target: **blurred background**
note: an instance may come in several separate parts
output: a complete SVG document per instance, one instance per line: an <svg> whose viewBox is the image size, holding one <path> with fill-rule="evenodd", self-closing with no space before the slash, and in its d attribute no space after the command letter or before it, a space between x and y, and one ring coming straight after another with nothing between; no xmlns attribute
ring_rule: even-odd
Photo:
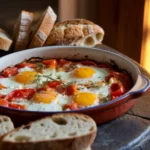
<svg viewBox="0 0 150 150"><path fill-rule="evenodd" d="M57 21L61 21L74 18L83 18L88 19L94 22L99 25L104 29L105 33L103 44L107 45L125 54L139 63L150 72L150 0L20 0L5 0L0 6L0 27L7 31L11 36L12 34L14 25L21 11L21 10L25 10L35 12L35 22L38 21L41 14L46 8L49 4L53 8L58 17Z"/></svg>

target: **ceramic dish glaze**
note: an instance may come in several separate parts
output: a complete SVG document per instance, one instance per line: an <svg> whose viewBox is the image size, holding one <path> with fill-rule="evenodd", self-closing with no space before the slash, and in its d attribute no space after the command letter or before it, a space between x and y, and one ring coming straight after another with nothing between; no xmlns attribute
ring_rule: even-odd
<svg viewBox="0 0 150 150"><path fill-rule="evenodd" d="M49 47L45 47L26 50L19 52L14 53L0 58L0 70L2 70L7 67L21 62L25 59L28 59L32 57L36 57L57 58L62 58L76 60L83 60L88 59L93 60L99 62L99 61L110 62L110 63L113 61L117 64L119 68L124 69L129 72L133 80L134 85L133 85L132 89L120 97L116 99L100 105L73 111L46 112L28 111L18 110L10 108L8 108L0 106L0 114L2 114L10 116L14 122L18 125L29 122L36 119L49 115L51 115L55 113L64 113L68 112L71 113L73 112L82 113L86 114L90 116L95 120L97 124L100 124L111 120L118 117L126 112L135 104L136 100L137 97L146 92L149 88L149 80L141 74L137 66L126 57L116 53L105 50L93 48L79 47L62 46L60 47L56 46L52 47L53 46Z"/></svg>

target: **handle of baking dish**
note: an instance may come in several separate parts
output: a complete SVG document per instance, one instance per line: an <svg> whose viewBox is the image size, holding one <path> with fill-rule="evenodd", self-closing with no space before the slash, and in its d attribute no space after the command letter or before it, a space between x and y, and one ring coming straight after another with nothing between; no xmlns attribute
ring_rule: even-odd
<svg viewBox="0 0 150 150"><path fill-rule="evenodd" d="M149 79L142 75L138 75L138 78L136 83L135 84L135 85L130 92L130 94L136 95L141 94L145 92L150 88L150 84Z"/></svg>

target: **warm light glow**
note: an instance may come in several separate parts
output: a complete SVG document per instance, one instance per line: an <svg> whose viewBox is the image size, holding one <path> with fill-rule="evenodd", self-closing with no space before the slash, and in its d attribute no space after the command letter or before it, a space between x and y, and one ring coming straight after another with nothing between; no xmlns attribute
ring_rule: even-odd
<svg viewBox="0 0 150 150"><path fill-rule="evenodd" d="M150 0L145 0L144 15L143 31L143 40L142 44L141 59L141 64L149 73L150 71Z"/></svg>

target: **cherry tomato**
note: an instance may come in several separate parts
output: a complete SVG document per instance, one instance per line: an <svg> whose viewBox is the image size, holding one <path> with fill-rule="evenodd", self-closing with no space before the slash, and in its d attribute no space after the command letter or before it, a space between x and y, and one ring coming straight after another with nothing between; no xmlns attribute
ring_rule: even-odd
<svg viewBox="0 0 150 150"><path fill-rule="evenodd" d="M4 99L0 99L0 106L3 106L8 107L8 101Z"/></svg>
<svg viewBox="0 0 150 150"><path fill-rule="evenodd" d="M10 103L9 102L8 107L21 110L26 110L26 106L25 105L15 104Z"/></svg>
<svg viewBox="0 0 150 150"><path fill-rule="evenodd" d="M71 62L64 59L59 59L58 62L60 66L65 66L63 65L71 64Z"/></svg>
<svg viewBox="0 0 150 150"><path fill-rule="evenodd" d="M74 102L72 102L72 103L64 105L64 108L62 109L66 110L67 109L74 110L78 109L77 104Z"/></svg>
<svg viewBox="0 0 150 150"><path fill-rule="evenodd" d="M2 94L0 94L0 99L3 98L7 97L6 96Z"/></svg>
<svg viewBox="0 0 150 150"><path fill-rule="evenodd" d="M45 65L47 66L45 67L51 67L56 68L57 64L57 63L56 59L50 59L48 60L44 60L41 62Z"/></svg>
<svg viewBox="0 0 150 150"><path fill-rule="evenodd" d="M0 79L3 78L4 78L4 76L0 74Z"/></svg>
<svg viewBox="0 0 150 150"><path fill-rule="evenodd" d="M81 61L81 64L89 66L96 66L96 63L92 61Z"/></svg>
<svg viewBox="0 0 150 150"><path fill-rule="evenodd" d="M111 94L111 100L112 100L124 94L125 93L125 89L124 89L123 85L117 83L113 83L110 88L110 94L111 92L110 96Z"/></svg>
<svg viewBox="0 0 150 150"><path fill-rule="evenodd" d="M48 86L51 88L55 88L54 89L59 85L62 83L59 81L50 81L52 82L48 82Z"/></svg>
<svg viewBox="0 0 150 150"><path fill-rule="evenodd" d="M71 96L69 95L73 95L77 93L77 86L74 84L70 84L72 85L67 86L66 91L66 95Z"/></svg>
<svg viewBox="0 0 150 150"><path fill-rule="evenodd" d="M56 91L61 94L66 94L66 88L60 85L59 84L56 88Z"/></svg>
<svg viewBox="0 0 150 150"><path fill-rule="evenodd" d="M16 67L9 67L5 69L4 68L3 75L4 77L8 77L16 75L18 72L18 68Z"/></svg>
<svg viewBox="0 0 150 150"><path fill-rule="evenodd" d="M24 63L17 64L17 68L22 68L27 67L32 68L36 68L36 64L28 63L24 62Z"/></svg>
<svg viewBox="0 0 150 150"><path fill-rule="evenodd" d="M114 72L114 76L122 83L125 88L126 92L130 89L131 89L132 85L132 81L129 76L124 73Z"/></svg>
<svg viewBox="0 0 150 150"><path fill-rule="evenodd" d="M8 94L5 98L5 99L9 101L13 101L17 98L22 98L29 99L35 94L36 90L34 89L18 89L16 90L15 90Z"/></svg>
<svg viewBox="0 0 150 150"><path fill-rule="evenodd" d="M47 87L45 88L46 87L43 87L36 89L37 92L44 91L48 88Z"/></svg>

